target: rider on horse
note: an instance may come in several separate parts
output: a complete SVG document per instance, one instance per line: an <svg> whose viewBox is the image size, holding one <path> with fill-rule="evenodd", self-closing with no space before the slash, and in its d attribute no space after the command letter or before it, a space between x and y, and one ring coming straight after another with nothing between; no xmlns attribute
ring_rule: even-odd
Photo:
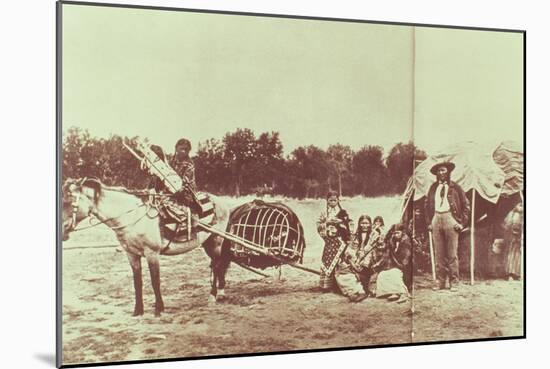
<svg viewBox="0 0 550 369"><path fill-rule="evenodd" d="M173 197L177 204L189 207L194 213L200 213L202 209L199 201L196 195L195 170L194 165L189 155L191 148L189 140L182 138L176 143L174 155L170 163L167 163L166 156L162 148L157 145L151 145L150 148L157 156L158 160L162 161L168 165L179 175L182 180L182 187L175 192ZM158 193L172 192L166 188L166 184L159 177L154 176L150 182L149 187L154 189Z"/></svg>
<svg viewBox="0 0 550 369"><path fill-rule="evenodd" d="M187 233L187 238L191 238L193 233L191 229L195 220L208 218L214 213L210 203L201 203L200 197L205 201L205 196L200 194L197 196L195 180L194 165L188 154L191 148L189 140L182 138L176 143L174 155L169 163L161 147L156 145L152 145L148 148L156 155L156 158L150 158L150 165L155 167L162 173L161 176L155 175L150 182L149 187L154 189L156 193L166 195L173 194L168 196L156 197L156 207L161 216L163 227L164 236L171 238L175 237L182 232ZM174 174L180 177L181 181L181 186L174 181L166 182L167 177L171 175L161 168L165 168L169 171L172 170Z"/></svg>
<svg viewBox="0 0 550 369"><path fill-rule="evenodd" d="M175 145L175 152L170 164L170 165L183 180L182 188L175 193L175 200L191 208L192 210L200 212L201 208L200 204L197 199L196 194L195 169L192 159L188 156L191 149L191 142L185 138L181 138Z"/></svg>

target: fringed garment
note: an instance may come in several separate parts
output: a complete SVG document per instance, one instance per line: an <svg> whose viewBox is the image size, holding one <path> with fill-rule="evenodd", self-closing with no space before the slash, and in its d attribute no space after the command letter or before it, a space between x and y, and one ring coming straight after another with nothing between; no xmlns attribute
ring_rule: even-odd
<svg viewBox="0 0 550 369"><path fill-rule="evenodd" d="M323 251L321 262L321 266L320 287L325 290L331 290L334 286L335 283L334 278L334 274L335 268L338 262L341 255L346 247L345 243L338 237L334 237L324 236L325 245Z"/></svg>

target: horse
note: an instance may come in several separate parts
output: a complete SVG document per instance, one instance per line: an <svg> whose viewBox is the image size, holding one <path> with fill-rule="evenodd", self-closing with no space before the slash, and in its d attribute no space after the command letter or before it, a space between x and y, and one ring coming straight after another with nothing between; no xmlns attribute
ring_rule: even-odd
<svg viewBox="0 0 550 369"><path fill-rule="evenodd" d="M196 237L186 242L169 241L163 238L160 228L160 216L142 197L122 187L107 186L96 178L86 178L78 180L67 180L63 186L62 213L63 218L62 239L66 241L82 220L91 216L107 226L114 232L121 246L125 251L132 269L135 294L135 304L133 316L143 315L142 272L141 261L143 257L146 259L155 296L155 316L160 316L164 309L160 285L160 274L159 255L180 255L202 246L211 260L212 279L209 300L218 301L224 297L225 275L230 262L230 245L220 236L197 230ZM226 229L230 211L214 196L209 195L214 207L214 215L211 224Z"/></svg>

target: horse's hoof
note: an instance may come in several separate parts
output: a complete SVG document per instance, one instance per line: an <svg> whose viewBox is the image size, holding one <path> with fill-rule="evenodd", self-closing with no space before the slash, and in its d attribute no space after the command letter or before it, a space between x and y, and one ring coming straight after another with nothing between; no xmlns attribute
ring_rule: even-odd
<svg viewBox="0 0 550 369"><path fill-rule="evenodd" d="M133 311L135 312L131 315L134 317L136 317L144 315L144 312L142 311Z"/></svg>
<svg viewBox="0 0 550 369"><path fill-rule="evenodd" d="M217 292L216 297L216 301L220 302L225 300L226 296L224 290L225 289L219 289Z"/></svg>
<svg viewBox="0 0 550 369"><path fill-rule="evenodd" d="M216 296L212 295L209 295L208 302L211 303L215 303L217 300Z"/></svg>

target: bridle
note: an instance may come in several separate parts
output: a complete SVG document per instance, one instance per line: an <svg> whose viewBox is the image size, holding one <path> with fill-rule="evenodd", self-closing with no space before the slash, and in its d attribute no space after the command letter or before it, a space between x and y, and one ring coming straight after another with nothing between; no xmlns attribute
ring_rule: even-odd
<svg viewBox="0 0 550 369"><path fill-rule="evenodd" d="M76 226L77 220L76 222L76 218L78 211L78 202L80 201L81 193L77 193L74 197L74 199L72 203L71 204L72 209L71 222L69 229L69 231L73 231ZM90 214L89 212L88 217ZM90 211L91 213L91 208Z"/></svg>
<svg viewBox="0 0 550 369"><path fill-rule="evenodd" d="M81 230L82 229L76 229L77 221L77 217L79 205L78 206L82 193L80 192L76 192L73 196L73 191L69 190L70 195L72 199L71 206L72 210L71 217L71 222L68 227L67 226L66 232L73 232ZM87 218L88 216L89 218L92 214L92 210L91 206L88 210Z"/></svg>
<svg viewBox="0 0 550 369"><path fill-rule="evenodd" d="M136 220L124 225L113 227L109 227L114 230L120 229L131 226L137 223L141 220L146 216L153 218L155 218L149 215L149 212L151 208L150 204L144 203L121 214L120 215L102 220L93 212L93 208L94 207L90 206L86 217L89 218L90 225L84 227L76 228L77 224L77 217L79 206L78 205L82 195L82 193L78 191L73 195L73 191L69 190L70 193L73 200L71 203L72 212L71 215L71 222L66 230L67 233L71 232L76 232L92 228L105 223L112 220L115 220L123 216L131 213L145 206L148 207L144 214ZM92 223L93 217L99 220L98 222ZM80 189L83 185L79 185ZM81 183L82 183L86 180L84 179Z"/></svg>

